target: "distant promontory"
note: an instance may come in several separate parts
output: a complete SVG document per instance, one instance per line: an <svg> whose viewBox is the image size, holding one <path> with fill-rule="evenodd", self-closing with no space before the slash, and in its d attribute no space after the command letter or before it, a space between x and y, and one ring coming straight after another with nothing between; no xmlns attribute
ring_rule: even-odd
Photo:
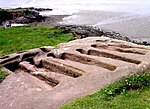
<svg viewBox="0 0 150 109"><path fill-rule="evenodd" d="M46 8L38 8L31 7L27 8L23 8L7 9L0 9L0 25L1 25L7 21L10 21L12 23L18 23L25 24L35 22L39 22L43 21L46 17L40 15L39 12L46 11L52 11L52 9Z"/></svg>

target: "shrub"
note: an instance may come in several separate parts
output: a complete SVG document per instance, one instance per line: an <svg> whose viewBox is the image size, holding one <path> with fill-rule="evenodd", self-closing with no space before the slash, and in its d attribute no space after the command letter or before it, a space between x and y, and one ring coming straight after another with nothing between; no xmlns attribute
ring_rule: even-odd
<svg viewBox="0 0 150 109"><path fill-rule="evenodd" d="M128 90L129 91L134 90L139 91L143 90L145 88L149 88L150 86L150 74L146 73L144 75L144 73L142 74L137 74L130 77L124 78L122 80L115 82L115 83L108 86L101 90L100 92L102 95L101 97L107 100L108 100L117 95L122 94L126 94Z"/></svg>

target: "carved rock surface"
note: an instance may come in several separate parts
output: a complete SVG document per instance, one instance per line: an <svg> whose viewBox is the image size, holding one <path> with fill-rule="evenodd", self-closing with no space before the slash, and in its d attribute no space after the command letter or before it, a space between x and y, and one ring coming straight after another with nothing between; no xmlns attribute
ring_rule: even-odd
<svg viewBox="0 0 150 109"><path fill-rule="evenodd" d="M138 45L128 42L120 40L113 39L106 37L87 37L89 38L80 39L65 43L60 44L58 49L48 46L26 51L16 53L1 57L0 58L0 64L3 64L6 69L10 71L10 75L0 84L0 105L2 109L55 109L59 106L70 101L83 96L90 94L99 90L105 86L113 82L118 80L123 77L135 74L135 73L143 71L150 67L150 47L146 46Z"/></svg>

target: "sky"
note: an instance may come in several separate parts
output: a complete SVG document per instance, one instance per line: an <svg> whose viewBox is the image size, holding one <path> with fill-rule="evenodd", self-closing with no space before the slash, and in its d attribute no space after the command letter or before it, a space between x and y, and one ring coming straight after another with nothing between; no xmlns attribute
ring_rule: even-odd
<svg viewBox="0 0 150 109"><path fill-rule="evenodd" d="M7 8L24 7L29 7L33 6L34 7L51 8L56 10L56 12L61 13L63 12L64 14L69 13L67 14L71 14L80 10L95 10L108 11L125 12L137 13L144 14L149 14L150 12L150 0L0 0L0 7L3 8Z"/></svg>

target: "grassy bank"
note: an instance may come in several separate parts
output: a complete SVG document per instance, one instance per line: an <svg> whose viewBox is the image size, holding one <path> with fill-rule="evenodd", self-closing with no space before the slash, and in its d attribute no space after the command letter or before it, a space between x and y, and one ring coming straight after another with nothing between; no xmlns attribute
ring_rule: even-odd
<svg viewBox="0 0 150 109"><path fill-rule="evenodd" d="M66 42L70 40L71 40L72 36L70 33L64 33L63 31L56 29L52 27L44 26L26 26L22 27L14 27L3 29L5 28L0 27L0 56L1 56L12 53L24 50L26 50L43 46L55 46L60 43L62 42Z"/></svg>
<svg viewBox="0 0 150 109"><path fill-rule="evenodd" d="M125 78L110 85L104 88L98 92L94 94L78 99L65 105L59 108L62 109L150 109L150 74L138 74L127 78Z"/></svg>

